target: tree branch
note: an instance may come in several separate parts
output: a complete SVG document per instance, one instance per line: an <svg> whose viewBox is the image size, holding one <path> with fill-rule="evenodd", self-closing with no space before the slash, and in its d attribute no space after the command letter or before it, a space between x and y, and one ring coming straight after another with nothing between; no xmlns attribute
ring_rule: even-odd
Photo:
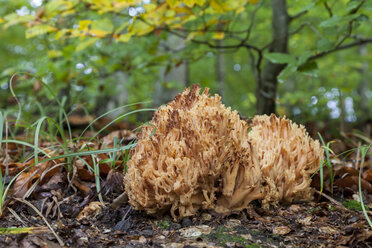
<svg viewBox="0 0 372 248"><path fill-rule="evenodd" d="M210 48L223 49L234 49L242 47L244 47L255 50L255 51L259 51L261 50L257 47L249 44L247 44L243 41L240 42L240 43L232 45L217 45L212 43L205 40L203 40L191 39L190 41L197 44L203 44L209 46ZM181 38L185 39L188 37L186 36L181 34L166 28L165 29L166 31L172 34Z"/></svg>
<svg viewBox="0 0 372 248"><path fill-rule="evenodd" d="M372 43L372 38L367 38L369 39L361 39L357 41L341 46L336 47L330 50L316 54L310 57L309 60L314 60L320 58L337 51L346 49L350 48L364 44Z"/></svg>
<svg viewBox="0 0 372 248"><path fill-rule="evenodd" d="M333 15L332 9L330 8L327 2L322 3L324 4L324 6L329 14L330 17L334 16Z"/></svg>
<svg viewBox="0 0 372 248"><path fill-rule="evenodd" d="M302 11L294 15L289 17L290 19L289 20L290 22L293 21L293 20L298 18L306 14L307 12L308 14L308 10L304 10L306 11Z"/></svg>

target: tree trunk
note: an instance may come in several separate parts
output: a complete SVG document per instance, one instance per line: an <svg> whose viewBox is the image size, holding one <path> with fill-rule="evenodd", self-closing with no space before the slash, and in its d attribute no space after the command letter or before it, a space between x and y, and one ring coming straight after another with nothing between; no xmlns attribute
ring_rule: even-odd
<svg viewBox="0 0 372 248"><path fill-rule="evenodd" d="M278 85L277 77L286 66L282 64L276 64L269 62L265 65L262 74L258 79L258 85L256 93L257 101L257 112L260 114L270 114L276 112L276 105L277 83ZM273 39L271 44L269 48L269 52L286 53L288 52L288 42L289 34L288 36L290 19L287 11L287 7L286 0L272 0L271 2L273 14L272 21L273 35Z"/></svg>
<svg viewBox="0 0 372 248"><path fill-rule="evenodd" d="M171 62L170 64L166 66L160 70L160 78L155 82L153 98L153 106L157 107L170 101L181 91L188 82L186 76L188 73L187 71L188 69L185 62L178 66L173 66ZM164 51L159 50L159 54L165 52L165 53L169 52L173 50L181 50L185 48L185 44L182 39L174 35L170 35L167 41L165 41L165 47ZM171 66L171 68L167 68L167 66Z"/></svg>
<svg viewBox="0 0 372 248"><path fill-rule="evenodd" d="M369 65L366 58L367 58L368 54L367 46L368 45L364 44L358 47L358 50L359 54L363 60L362 66L359 71L361 75L362 78L358 86L357 91L360 97L358 102L357 103L358 108L363 115L357 117L361 119L361 121L367 121L365 120L372 117L369 113L370 113L368 104L369 102L367 94L369 90L369 80L368 76L369 70Z"/></svg>
<svg viewBox="0 0 372 248"><path fill-rule="evenodd" d="M192 83L190 77L190 63L189 59L185 59L184 61L185 71L185 87L188 88L186 87L191 87L192 85Z"/></svg>

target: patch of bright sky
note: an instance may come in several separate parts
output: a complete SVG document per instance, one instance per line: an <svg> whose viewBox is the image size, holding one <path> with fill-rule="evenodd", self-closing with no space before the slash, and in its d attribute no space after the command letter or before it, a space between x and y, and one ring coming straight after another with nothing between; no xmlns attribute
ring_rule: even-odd
<svg viewBox="0 0 372 248"><path fill-rule="evenodd" d="M30 10L25 6L22 6L20 9L16 10L16 13L20 16L22 16L30 14Z"/></svg>
<svg viewBox="0 0 372 248"><path fill-rule="evenodd" d="M86 66L82 63L77 63L76 65L76 69L82 69Z"/></svg>
<svg viewBox="0 0 372 248"><path fill-rule="evenodd" d="M18 54L24 54L24 50L23 47L22 47L18 45L17 44L14 48L14 52Z"/></svg>
<svg viewBox="0 0 372 248"><path fill-rule="evenodd" d="M20 64L20 68L24 68L23 69L32 73L36 73L36 70L33 63L29 61L22 61Z"/></svg>
<svg viewBox="0 0 372 248"><path fill-rule="evenodd" d="M332 119L336 119L339 118L341 111L339 107L337 106L338 104L338 100L329 100L327 103L327 107L331 110L330 115L330 116Z"/></svg>
<svg viewBox="0 0 372 248"><path fill-rule="evenodd" d="M235 64L233 68L234 68L234 71L238 71L237 72L241 70L241 65L239 64Z"/></svg>
<svg viewBox="0 0 372 248"><path fill-rule="evenodd" d="M297 115L301 113L301 111L297 106L293 108L293 115Z"/></svg>
<svg viewBox="0 0 372 248"><path fill-rule="evenodd" d="M9 87L7 82L6 82L2 84L1 85L1 89L3 90L7 90L8 88Z"/></svg>
<svg viewBox="0 0 372 248"><path fill-rule="evenodd" d="M311 107L311 111L312 115L316 115L318 112L318 108L317 107L313 107L312 109Z"/></svg>
<svg viewBox="0 0 372 248"><path fill-rule="evenodd" d="M34 8L40 7L42 5L43 1L44 0L31 0L29 1L31 6Z"/></svg>
<svg viewBox="0 0 372 248"><path fill-rule="evenodd" d="M353 101L352 97L349 97L349 96L345 98L344 102L346 115L345 120L348 122L355 122L357 118L356 118L353 106Z"/></svg>
<svg viewBox="0 0 372 248"><path fill-rule="evenodd" d="M84 74L90 74L91 73L93 69L90 67L84 70Z"/></svg>
<svg viewBox="0 0 372 248"><path fill-rule="evenodd" d="M207 52L206 57L210 58L214 56L214 53L212 52Z"/></svg>
<svg viewBox="0 0 372 248"><path fill-rule="evenodd" d="M313 105L317 104L318 100L319 99L315 96L312 96L311 99L311 104Z"/></svg>

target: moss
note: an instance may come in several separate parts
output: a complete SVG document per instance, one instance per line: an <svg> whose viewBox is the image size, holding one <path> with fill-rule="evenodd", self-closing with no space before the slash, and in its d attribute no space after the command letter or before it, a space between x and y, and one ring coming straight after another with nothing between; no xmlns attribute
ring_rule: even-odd
<svg viewBox="0 0 372 248"><path fill-rule="evenodd" d="M308 214L319 211L322 209L320 207L316 207L318 208L308 209L307 212Z"/></svg>
<svg viewBox="0 0 372 248"><path fill-rule="evenodd" d="M163 230L169 229L171 224L169 223L171 222L164 220L162 220L157 223L158 228L162 229Z"/></svg>
<svg viewBox="0 0 372 248"><path fill-rule="evenodd" d="M239 244L239 247L253 248L257 248L261 246L246 239L238 235L233 234L231 233L231 229L229 229L223 226L223 227L218 228L216 231L204 236L204 238L210 241L222 246L226 246L229 243L234 243Z"/></svg>
<svg viewBox="0 0 372 248"><path fill-rule="evenodd" d="M360 202L353 200L345 200L344 202L343 200L343 205L348 209L357 211L361 211L363 210ZM365 209L368 211L371 209L367 208L369 207L365 205Z"/></svg>
<svg viewBox="0 0 372 248"><path fill-rule="evenodd" d="M327 206L329 210L334 211L336 210L336 207L332 206L334 205L328 204L328 206Z"/></svg>

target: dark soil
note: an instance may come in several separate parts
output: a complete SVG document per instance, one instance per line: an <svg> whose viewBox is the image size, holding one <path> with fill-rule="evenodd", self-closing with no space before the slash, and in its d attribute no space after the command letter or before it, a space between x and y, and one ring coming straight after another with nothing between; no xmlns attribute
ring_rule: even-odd
<svg viewBox="0 0 372 248"><path fill-rule="evenodd" d="M64 244L59 244L55 236L49 231L34 234L0 235L0 247L59 247L63 246L72 247L370 247L372 243L372 234L362 212L349 210L333 205L328 202L317 202L303 203L274 207L269 210L264 210L257 207L229 216L220 216L211 212L205 212L194 218L187 218L177 222L173 222L169 215L165 215L156 217L147 215L143 212L133 210L130 205L126 204L116 210L107 205L97 212L81 220L77 220L76 215L82 210L83 197L74 197L70 202L59 204L59 219L58 215L58 208L54 214L52 209L47 215L46 210L41 210L40 200L29 201L40 210L61 239ZM42 218L31 208L19 203L11 207L24 222L25 226L47 226ZM10 211L0 221L0 227L22 227L22 223Z"/></svg>

